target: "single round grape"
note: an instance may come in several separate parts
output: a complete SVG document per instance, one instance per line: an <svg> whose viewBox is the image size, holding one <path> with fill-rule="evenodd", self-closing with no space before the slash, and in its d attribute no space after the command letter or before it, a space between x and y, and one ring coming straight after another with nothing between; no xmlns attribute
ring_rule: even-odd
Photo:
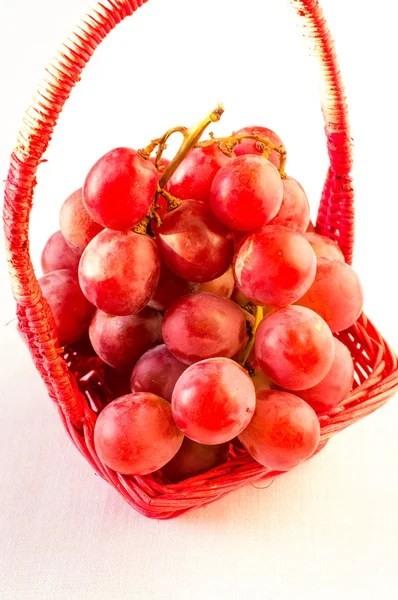
<svg viewBox="0 0 398 600"><path fill-rule="evenodd" d="M169 351L179 360L186 364L192 364L204 359L219 356L231 358L241 348L246 332L246 324L243 311L231 301L214 294L202 292L181 297L169 308L164 317L162 328L162 334L164 342Z"/></svg>
<svg viewBox="0 0 398 600"><path fill-rule="evenodd" d="M312 388L298 391L297 395L307 402L317 412L324 411L333 408L341 403L346 398L352 387L354 379L354 364L350 353L346 346L334 337L335 349L335 353L333 362L331 368L324 379Z"/></svg>
<svg viewBox="0 0 398 600"><path fill-rule="evenodd" d="M136 364L131 375L130 384L130 388L132 392L151 392L171 402L172 394L176 383L181 374L187 369L187 365L176 359L168 350L163 343L154 347L143 354Z"/></svg>
<svg viewBox="0 0 398 600"><path fill-rule="evenodd" d="M172 482L176 483L181 481L204 473L226 462L229 454L229 442L215 445L210 445L200 444L186 437L185 436L182 445L176 455L162 469L163 474Z"/></svg>
<svg viewBox="0 0 398 600"><path fill-rule="evenodd" d="M278 471L286 471L296 466L311 456L317 448L320 440L320 428L319 421L315 412L309 405L300 398L287 392L275 390L263 390L257 393L256 409L253 417L247 428L239 435L239 439L248 452L257 462L270 469Z"/></svg>
<svg viewBox="0 0 398 600"><path fill-rule="evenodd" d="M222 152L217 144L213 144L207 147L202 147L192 149L185 159L181 163L169 181L169 190L172 195L182 200L189 199L193 199L207 202L209 199L210 190L214 177L220 168L228 163L232 159Z"/></svg>
<svg viewBox="0 0 398 600"><path fill-rule="evenodd" d="M310 208L307 196L304 190L298 181L291 177L287 176L282 182L283 186L283 197L281 206L276 216L270 222L271 225L282 225L295 230L303 234L306 232L310 219Z"/></svg>
<svg viewBox="0 0 398 600"><path fill-rule="evenodd" d="M211 281L200 284L197 289L197 292L206 292L216 294L226 298L230 298L234 288L235 284L233 273L230 267L224 274L217 278Z"/></svg>
<svg viewBox="0 0 398 600"><path fill-rule="evenodd" d="M119 232L105 229L96 236L89 244L82 255L79 267L79 277L81 288L88 299L98 308L107 314L123 316L137 313L145 307L153 295L158 283L161 262L156 244L152 238L147 235L138 234L132 231Z"/></svg>
<svg viewBox="0 0 398 600"><path fill-rule="evenodd" d="M246 371L238 364L227 358L212 358L197 363L191 366L181 375L174 389L172 397L172 411L175 422L188 438L203 444L219 444L229 441L246 428L251 419L254 412L256 400L254 386Z"/></svg>
<svg viewBox="0 0 398 600"><path fill-rule="evenodd" d="M315 279L308 291L296 303L311 309L318 313L326 322L333 332L338 332L346 329L355 323L362 311L364 299L362 286L358 276L352 267L338 260L320 257L317 260L317 269Z"/></svg>
<svg viewBox="0 0 398 600"><path fill-rule="evenodd" d="M164 262L162 262L158 284L152 297L148 304L152 308L162 311L166 311L173 302L180 297L188 294L192 292L197 288L197 284L192 283L180 277L170 270Z"/></svg>
<svg viewBox="0 0 398 600"><path fill-rule="evenodd" d="M321 381L329 371L332 365L334 357L334 339L329 327L321 317L311 310L297 306L288 306L268 314L261 322L257 329L255 343L255 353L259 366L268 377L279 386L295 391L312 387Z"/></svg>
<svg viewBox="0 0 398 600"><path fill-rule="evenodd" d="M118 370L132 369L139 358L150 348L161 343L161 329L162 315L157 311L146 307L137 314L122 316L111 316L99 310L95 313L89 327L89 334L91 342L96 353L105 363Z"/></svg>
<svg viewBox="0 0 398 600"><path fill-rule="evenodd" d="M148 213L154 200L158 179L156 168L152 162L143 158L133 149L123 147L111 150L99 159L90 170L83 185L83 201L86 209L93 220L107 228L122 231L130 228L139 223Z"/></svg>
<svg viewBox="0 0 398 600"><path fill-rule="evenodd" d="M44 297L47 301L52 311L54 318L58 336L58 341L60 346L71 344L79 340L86 333L93 313L95 309L89 302L83 294L79 286L77 274L66 269L49 272L38 280L40 286Z"/></svg>
<svg viewBox="0 0 398 600"><path fill-rule="evenodd" d="M236 156L250 154L261 155L267 147L263 144L251 139L244 139L235 147L234 152ZM282 146L283 143L280 137L270 129L258 126L250 126L241 129L235 133L238 135L241 134L253 134L255 133L264 138L268 138L272 143L278 146ZM277 167L279 167L280 161L280 156L278 152L274 150L272 150L268 160Z"/></svg>
<svg viewBox="0 0 398 600"><path fill-rule="evenodd" d="M278 225L271 225L248 236L240 247L234 258L234 271L236 284L241 292L257 305L279 307L294 303L309 289L315 277L316 269L316 258L310 245L301 234L291 229Z"/></svg>
<svg viewBox="0 0 398 600"><path fill-rule="evenodd" d="M81 254L81 252L73 249L68 245L60 230L50 236L41 254L41 264L42 272L46 274L52 271L67 269L77 273Z"/></svg>
<svg viewBox="0 0 398 600"><path fill-rule="evenodd" d="M181 446L183 439L183 435L174 422L172 416L170 403L154 394L141 392L123 396L113 401L105 407L98 417L94 431L94 443L97 454L101 460L107 467L126 475L143 475L151 473L163 467L177 452Z"/></svg>
<svg viewBox="0 0 398 600"><path fill-rule="evenodd" d="M176 209L168 213L164 217L162 226L158 231L157 242L164 261L170 269L182 278L191 281L200 283L212 280L223 274L231 264L234 250L232 234L225 226L218 221L212 212L209 205L203 202L191 200L183 203Z"/></svg>
<svg viewBox="0 0 398 600"><path fill-rule="evenodd" d="M273 164L264 158L252 155L243 155L230 160L228 164L221 168L214 178L210 194L210 201L212 209L219 220L231 229L241 231L251 231L259 229L271 221L277 214L281 206L283 195L283 185L278 171Z"/></svg>
<svg viewBox="0 0 398 600"><path fill-rule="evenodd" d="M321 257L333 259L337 260L341 262L345 262L344 254L336 242L331 239L327 237L314 232L307 232L304 236L305 238L310 244L314 252L317 257Z"/></svg>
<svg viewBox="0 0 398 600"><path fill-rule="evenodd" d="M91 218L84 206L82 198L82 189L80 188L74 192L66 199L61 207L59 217L60 228L63 235L68 244L73 248L82 252L88 244L103 228L103 227Z"/></svg>

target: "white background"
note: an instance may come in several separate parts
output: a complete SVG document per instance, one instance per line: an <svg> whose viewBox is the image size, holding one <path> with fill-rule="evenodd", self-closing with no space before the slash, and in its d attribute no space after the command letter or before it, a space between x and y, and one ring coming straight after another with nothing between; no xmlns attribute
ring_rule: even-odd
<svg viewBox="0 0 398 600"><path fill-rule="evenodd" d="M1 249L0 286L0 597L5 600L108 600L257 599L272 600L397 599L398 513L398 403L396 398L378 412L337 436L320 455L274 482L270 489L247 487L214 504L169 522L149 521L132 510L94 473L68 440L16 330L13 303ZM114 146L127 145L138 148L176 123L188 125L200 119L220 100L226 105L225 115L215 131L221 134L252 124L269 126L279 132L289 152L287 172L301 181L308 193L314 215L327 164L314 63L307 58L307 49L296 28L294 16L285 0L152 0L117 28L97 51L62 113L45 163L40 168L31 228L32 255L39 273L39 253L48 236L57 228L57 216L61 201L82 183L85 172L100 155ZM396 280L398 200L396 166L398 132L396 70L398 43L394 0L323 0L322 4L336 41L348 94L355 145L355 179L357 195L357 236L355 265L366 289L366 311L393 346L398 347L397 286ZM54 2L47 0L0 0L0 175L3 180L22 115L49 59L86 7L85 0Z"/></svg>

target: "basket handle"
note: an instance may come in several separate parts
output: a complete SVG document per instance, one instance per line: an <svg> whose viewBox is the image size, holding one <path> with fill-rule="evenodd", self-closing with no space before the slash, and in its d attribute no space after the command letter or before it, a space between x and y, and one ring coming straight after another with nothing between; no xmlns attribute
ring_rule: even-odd
<svg viewBox="0 0 398 600"><path fill-rule="evenodd" d="M54 320L48 305L43 297L34 272L29 253L29 221L36 181L36 170L49 143L60 113L75 84L79 81L83 69L99 44L116 25L144 4L148 0L103 0L95 5L80 22L48 66L34 98L25 115L11 159L5 190L3 220L8 263L13 293L16 301L20 331L28 344L35 364L42 376L50 396L58 406L71 426L81 429L83 422L91 418L80 394L75 394L67 367L58 349ZM347 109L343 85L332 39L317 0L289 0L301 19L305 37L315 44L315 53L321 65L324 87L322 102L330 164L322 194L317 223L319 231L339 241L348 262L352 260L354 223L353 190L350 175L352 155Z"/></svg>

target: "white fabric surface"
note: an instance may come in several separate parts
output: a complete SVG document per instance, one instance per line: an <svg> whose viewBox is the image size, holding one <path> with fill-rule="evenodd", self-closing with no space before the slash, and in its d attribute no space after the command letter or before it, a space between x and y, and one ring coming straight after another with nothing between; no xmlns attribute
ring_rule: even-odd
<svg viewBox="0 0 398 600"><path fill-rule="evenodd" d="M314 600L398 598L397 558L398 552L397 397L382 409L334 438L320 455L275 481L267 490L249 486L212 505L168 522L149 521L132 510L83 460L64 433L42 383L15 329L14 309L2 253L0 271L0 594L1 600L200 600L209 599ZM114 145L140 146L172 125L195 122L220 99L228 106L220 132L226 132L253 123L268 125L280 133L290 152L287 171L304 183L314 211L327 164L313 70L286 4L246 0L239 15L238 2L225 0L193 2L153 0L116 31L99 50L65 108L40 173L32 219L32 253L36 266L44 241L56 229L59 204L77 186L94 159ZM398 348L396 264L397 192L395 170L397 128L395 79L397 48L393 0L380 0L377 4L355 0L323 0L323 4L338 45L349 96L356 147L357 239L355 266L364 282L367 312L394 347ZM3 180L20 120L45 64L86 5L84 0L54 3L49 0L2 2L0 6L0 55L3 93L0 97L0 167ZM161 31L167 25L169 33L159 50ZM192 31L200 33L194 45Z"/></svg>

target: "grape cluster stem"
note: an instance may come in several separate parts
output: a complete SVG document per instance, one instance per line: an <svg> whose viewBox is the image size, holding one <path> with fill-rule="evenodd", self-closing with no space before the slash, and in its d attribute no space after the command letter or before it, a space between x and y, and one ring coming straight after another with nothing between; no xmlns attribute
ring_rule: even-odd
<svg viewBox="0 0 398 600"><path fill-rule="evenodd" d="M243 356L240 362L243 367L246 367L246 363L254 345L256 332L257 329L264 316L263 309L261 306L256 306L255 315L255 322L251 332L249 340L244 352Z"/></svg>

